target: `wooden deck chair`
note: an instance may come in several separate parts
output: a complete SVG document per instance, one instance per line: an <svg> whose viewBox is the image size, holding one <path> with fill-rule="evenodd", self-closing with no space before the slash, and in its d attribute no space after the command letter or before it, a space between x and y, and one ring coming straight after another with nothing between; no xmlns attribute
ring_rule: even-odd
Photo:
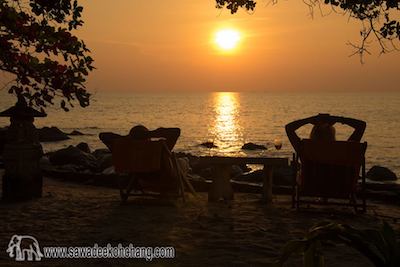
<svg viewBox="0 0 400 267"><path fill-rule="evenodd" d="M365 187L365 152L367 147L367 143L361 143L350 141L317 141L306 139L302 141L299 154L293 156L293 163L294 173L292 203L293 207L299 208L300 203L326 204L347 205L353 206L356 211L359 206L364 213L366 210ZM335 199L348 199L350 203L336 202L331 202L327 200L332 198ZM314 197L319 198L319 201L310 201L302 200L302 197ZM361 193L362 203L357 203L356 194L357 192ZM361 189L358 183L360 176L360 167L361 169Z"/></svg>
<svg viewBox="0 0 400 267"><path fill-rule="evenodd" d="M159 196L163 194L170 196L182 197L185 201L184 190L184 178L181 173L174 154L167 147L164 140L151 141L143 140L134 140L129 137L122 137L114 141L112 147L113 163L116 172L120 174L126 174L125 179L120 177L119 184L120 193L122 202L125 202L129 196ZM133 190L137 192L132 193Z"/></svg>

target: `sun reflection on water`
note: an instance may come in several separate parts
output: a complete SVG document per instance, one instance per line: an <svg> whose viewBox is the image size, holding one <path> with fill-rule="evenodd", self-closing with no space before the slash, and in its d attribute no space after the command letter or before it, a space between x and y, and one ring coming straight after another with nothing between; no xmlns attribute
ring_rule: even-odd
<svg viewBox="0 0 400 267"><path fill-rule="evenodd" d="M239 110L240 106L239 99L239 94L230 92L219 92L214 94L213 95L215 116L213 124L210 130L215 139L214 138L214 143L218 148L219 153L236 153L240 150L242 138L241 129L239 123Z"/></svg>

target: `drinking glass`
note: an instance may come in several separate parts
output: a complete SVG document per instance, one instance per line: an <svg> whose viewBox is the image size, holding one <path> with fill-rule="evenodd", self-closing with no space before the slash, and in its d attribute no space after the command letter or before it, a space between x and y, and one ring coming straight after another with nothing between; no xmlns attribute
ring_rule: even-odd
<svg viewBox="0 0 400 267"><path fill-rule="evenodd" d="M282 146L282 140L278 138L274 139L274 145L277 150L280 150Z"/></svg>

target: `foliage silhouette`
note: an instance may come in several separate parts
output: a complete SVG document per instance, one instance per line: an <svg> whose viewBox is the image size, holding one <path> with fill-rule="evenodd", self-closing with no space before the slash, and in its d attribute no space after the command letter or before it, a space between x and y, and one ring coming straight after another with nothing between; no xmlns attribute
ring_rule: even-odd
<svg viewBox="0 0 400 267"><path fill-rule="evenodd" d="M88 106L90 95L86 90L85 85L86 78L93 69L93 60L89 55L90 51L82 40L73 35L73 31L83 25L81 18L83 7L78 5L77 0L0 0L0 70L13 74L14 79L10 82L9 93L24 97L29 105L39 107L42 111L50 104L54 104L55 97L60 97L60 106L66 111L73 106L73 102L77 100L82 107Z"/></svg>
<svg viewBox="0 0 400 267"><path fill-rule="evenodd" d="M370 54L368 49L370 41L374 40L378 42L381 53L385 53L399 49L395 46L400 42L400 24L399 20L400 8L400 0L317 0L304 0L303 2L308 5L312 15L314 8L321 9L321 5L329 5L333 11L343 14L345 14L362 22L362 28L360 32L361 39L359 44L348 43L355 49L354 54L359 54L362 60L364 53ZM251 11L255 10L257 0L216 0L216 4L217 8L227 8L233 15L240 9ZM272 0L274 4L278 0Z"/></svg>
<svg viewBox="0 0 400 267"><path fill-rule="evenodd" d="M287 243L280 258L277 263L278 266L284 266L284 263L289 259L292 254L300 252L303 254L303 266L308 267L321 267L325 266L324 262L323 245L327 243L340 244L345 244L353 248L369 259L371 263L378 267L391 267L400 266L400 240L396 239L396 233L390 225L384 222L380 230L371 229L359 230L348 225L329 222L323 222L310 229L306 237L300 240L293 240Z"/></svg>

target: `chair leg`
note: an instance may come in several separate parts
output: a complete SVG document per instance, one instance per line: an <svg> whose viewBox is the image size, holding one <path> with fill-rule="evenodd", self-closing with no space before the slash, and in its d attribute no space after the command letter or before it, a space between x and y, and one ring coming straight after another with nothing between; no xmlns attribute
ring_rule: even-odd
<svg viewBox="0 0 400 267"><path fill-rule="evenodd" d="M136 178L132 175L129 175L128 178L128 183L125 187L121 180L123 178L119 178L119 186L120 192L121 202L124 203L126 202L128 198L130 193L135 186L137 182Z"/></svg>
<svg viewBox="0 0 400 267"><path fill-rule="evenodd" d="M350 196L350 205L353 205L354 210L357 214L358 213L358 209L357 202L355 195L355 194L352 193Z"/></svg>
<svg viewBox="0 0 400 267"><path fill-rule="evenodd" d="M296 195L296 210L299 210L300 208L300 200L299 189L297 185L296 187L296 191L295 189Z"/></svg>
<svg viewBox="0 0 400 267"><path fill-rule="evenodd" d="M126 189L126 193L128 196L133 189L134 189L137 184L137 179L135 177L131 177Z"/></svg>
<svg viewBox="0 0 400 267"><path fill-rule="evenodd" d="M121 202L122 204L126 203L128 198L128 194L122 192L122 189L120 192Z"/></svg>
<svg viewBox="0 0 400 267"><path fill-rule="evenodd" d="M296 187L293 187L292 198L292 208L296 208L296 206L298 202L297 196L297 192L295 191L297 191Z"/></svg>
<svg viewBox="0 0 400 267"><path fill-rule="evenodd" d="M125 193L123 187L120 187L120 193L121 203L125 203L127 201L128 195L126 192Z"/></svg>
<svg viewBox="0 0 400 267"><path fill-rule="evenodd" d="M294 194L292 192L292 208L295 208L295 203L296 203Z"/></svg>
<svg viewBox="0 0 400 267"><path fill-rule="evenodd" d="M177 179L179 179L179 185L180 189L179 190L181 193L181 195L183 202L186 202L185 195L184 185L183 184L182 178L181 176Z"/></svg>
<svg viewBox="0 0 400 267"><path fill-rule="evenodd" d="M366 213L366 198L364 193L363 191L361 202L362 203L361 206L361 211L362 213Z"/></svg>
<svg viewBox="0 0 400 267"><path fill-rule="evenodd" d="M117 178L118 180L118 184L120 195L121 201L122 203L126 202L127 199L126 194L124 191L124 187L122 181L123 177L119 177Z"/></svg>

